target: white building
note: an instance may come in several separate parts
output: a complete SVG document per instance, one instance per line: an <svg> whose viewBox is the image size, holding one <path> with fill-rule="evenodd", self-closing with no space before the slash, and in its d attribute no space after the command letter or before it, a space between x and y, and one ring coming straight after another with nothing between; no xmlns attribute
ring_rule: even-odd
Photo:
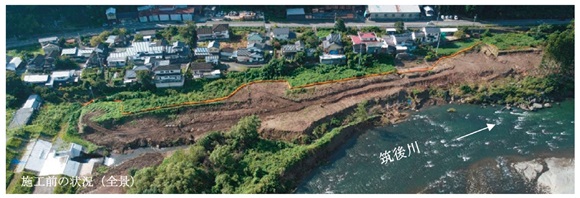
<svg viewBox="0 0 580 198"><path fill-rule="evenodd" d="M368 8L369 19L374 20L379 20L400 19L405 20L412 19L416 19L420 18L421 11L418 5L369 5Z"/></svg>

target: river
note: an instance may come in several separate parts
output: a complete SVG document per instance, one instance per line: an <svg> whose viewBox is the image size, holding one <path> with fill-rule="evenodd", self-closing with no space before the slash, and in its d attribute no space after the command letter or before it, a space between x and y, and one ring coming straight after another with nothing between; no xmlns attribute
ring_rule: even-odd
<svg viewBox="0 0 580 198"><path fill-rule="evenodd" d="M500 111L499 107L484 107L476 105L459 105L455 104L429 107L411 115L407 121L396 125L373 128L350 140L331 156L328 161L312 171L296 189L296 193L470 193L483 191L473 188L487 188L482 192L501 193L535 193L531 188L510 170L506 160L512 158L521 158L530 159L548 153L565 153L573 157L574 139L574 100L566 100L559 105L534 112L524 112L520 110ZM402 145L405 157L398 159L390 152L393 160L383 164L379 153L397 148ZM485 130L459 140L454 139L486 127L487 123L496 125L491 131ZM407 145L416 142L419 148L408 155L411 149ZM455 108L457 112L447 113L448 108Z"/></svg>

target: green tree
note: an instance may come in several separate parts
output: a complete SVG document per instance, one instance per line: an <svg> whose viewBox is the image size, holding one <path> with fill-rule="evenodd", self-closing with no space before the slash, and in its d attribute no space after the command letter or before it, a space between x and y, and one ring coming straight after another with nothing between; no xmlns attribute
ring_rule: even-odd
<svg viewBox="0 0 580 198"><path fill-rule="evenodd" d="M235 161L232 155L233 151L234 151L231 146L227 145L217 145L211 153L209 157L209 161L213 163L215 167L217 167L222 170L226 170L232 167L231 165L235 162Z"/></svg>
<svg viewBox="0 0 580 198"><path fill-rule="evenodd" d="M93 36L90 40L90 42L91 46L95 47L96 46L103 42L103 38L102 40L101 37L97 36Z"/></svg>
<svg viewBox="0 0 580 198"><path fill-rule="evenodd" d="M545 52L545 59L554 63L552 65L556 72L573 80L574 76L574 58L575 60L574 51L574 45L575 41L574 36L575 35L574 28L574 21L572 21L565 31L561 32L557 32L553 33L549 36Z"/></svg>
<svg viewBox="0 0 580 198"><path fill-rule="evenodd" d="M294 56L294 61L298 63L303 63L306 57L306 55L304 51L301 51L297 52Z"/></svg>
<svg viewBox="0 0 580 198"><path fill-rule="evenodd" d="M178 29L178 32L179 34L192 49L195 47L196 47L197 41L196 24L193 22L190 21L186 23L186 26L183 26Z"/></svg>
<svg viewBox="0 0 580 198"><path fill-rule="evenodd" d="M453 34L454 37L458 39L462 39L466 38L466 34L464 30L461 29L457 31Z"/></svg>
<svg viewBox="0 0 580 198"><path fill-rule="evenodd" d="M394 26L395 26L397 34L398 33L402 33L406 30L404 29L405 27L404 22L400 21L396 21L398 22L395 22Z"/></svg>
<svg viewBox="0 0 580 198"><path fill-rule="evenodd" d="M140 70L136 72L137 76L137 82L139 83L142 90L152 90L154 86L153 85L153 81L151 72L144 70Z"/></svg>
<svg viewBox="0 0 580 198"><path fill-rule="evenodd" d="M79 65L73 60L69 57L65 56L62 56L57 59L56 58L55 66L57 70L65 70L78 69L79 67Z"/></svg>
<svg viewBox="0 0 580 198"><path fill-rule="evenodd" d="M258 131L257 131L260 126L261 122L258 116L254 115L242 118L231 130L228 135L238 144L241 145L242 149L258 141L259 137Z"/></svg>
<svg viewBox="0 0 580 198"><path fill-rule="evenodd" d="M335 20L334 29L340 32L346 32L347 30L345 23L342 18L338 18Z"/></svg>
<svg viewBox="0 0 580 198"><path fill-rule="evenodd" d="M120 28L118 32L119 37L120 36L124 36L128 34L126 33L128 33L126 28Z"/></svg>
<svg viewBox="0 0 580 198"><path fill-rule="evenodd" d="M141 34L135 34L134 39L134 40L138 42L143 41L144 41L143 35Z"/></svg>

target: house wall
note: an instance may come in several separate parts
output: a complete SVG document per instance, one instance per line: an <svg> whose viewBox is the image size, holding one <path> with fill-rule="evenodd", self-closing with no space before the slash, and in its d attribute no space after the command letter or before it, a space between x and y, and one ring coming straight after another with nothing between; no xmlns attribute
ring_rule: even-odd
<svg viewBox="0 0 580 198"><path fill-rule="evenodd" d="M182 21L182 19L181 14L171 14L170 17L172 21Z"/></svg>
<svg viewBox="0 0 580 198"><path fill-rule="evenodd" d="M292 20L301 20L305 19L305 15L287 15L287 19Z"/></svg>
<svg viewBox="0 0 580 198"><path fill-rule="evenodd" d="M193 19L193 14L182 14L182 20L185 21L192 21Z"/></svg>
<svg viewBox="0 0 580 198"><path fill-rule="evenodd" d="M370 16L371 19L416 19L420 17L420 13L371 13Z"/></svg>
<svg viewBox="0 0 580 198"><path fill-rule="evenodd" d="M346 60L344 59L320 59L320 63L325 64L345 64Z"/></svg>
<svg viewBox="0 0 580 198"><path fill-rule="evenodd" d="M159 16L157 15L153 15L149 16L149 21L154 22L155 21L159 21Z"/></svg>
<svg viewBox="0 0 580 198"><path fill-rule="evenodd" d="M160 14L159 17L160 21L169 21L170 19L169 15L167 14Z"/></svg>
<svg viewBox="0 0 580 198"><path fill-rule="evenodd" d="M115 60L111 61L108 61L108 66L110 66L121 67L126 66L126 61L122 61Z"/></svg>
<svg viewBox="0 0 580 198"><path fill-rule="evenodd" d="M179 82L175 82L159 83L155 83L156 87L159 88L176 87L182 87L184 84L184 79L183 79Z"/></svg>

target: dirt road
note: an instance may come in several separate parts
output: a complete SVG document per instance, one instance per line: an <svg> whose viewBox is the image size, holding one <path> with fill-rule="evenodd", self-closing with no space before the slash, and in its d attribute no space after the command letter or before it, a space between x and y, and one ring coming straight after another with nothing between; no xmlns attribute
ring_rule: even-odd
<svg viewBox="0 0 580 198"><path fill-rule="evenodd" d="M264 83L254 84L243 89L234 96L221 104L193 107L181 111L172 119L162 119L152 116L144 116L137 118L129 118L122 123L114 123L111 128L106 128L90 121L90 117L95 116L99 112L87 114L82 120L87 126L84 138L95 143L119 152L129 148L151 145L164 147L191 143L196 139L211 131L220 131L227 130L236 123L240 118L254 114L258 115L262 119L261 134L265 138L291 140L312 129L313 124L320 120L324 120L345 110L352 109L357 103L378 98L396 97L403 91L417 87L443 87L457 83L474 82L484 82L510 75L527 74L533 73L541 61L541 54L531 53L520 53L491 58L479 53L473 52L442 61L433 72L410 74L404 76L392 75L382 76L324 85L309 88L306 93L287 95L286 91L287 87L285 83Z"/></svg>

